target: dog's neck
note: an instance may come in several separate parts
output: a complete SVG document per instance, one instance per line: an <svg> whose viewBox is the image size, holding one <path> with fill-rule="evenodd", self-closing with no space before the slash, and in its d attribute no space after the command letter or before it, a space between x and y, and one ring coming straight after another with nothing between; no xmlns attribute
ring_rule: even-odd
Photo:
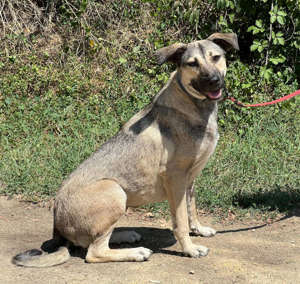
<svg viewBox="0 0 300 284"><path fill-rule="evenodd" d="M173 75L171 79L170 85L172 85L172 87L176 88L177 92L175 93L181 95L184 100L189 103L193 105L197 108L199 112L204 113L202 112L209 113L217 112L217 101L215 101L207 99L198 99L189 93L183 85L181 81L178 77L178 72L176 71Z"/></svg>

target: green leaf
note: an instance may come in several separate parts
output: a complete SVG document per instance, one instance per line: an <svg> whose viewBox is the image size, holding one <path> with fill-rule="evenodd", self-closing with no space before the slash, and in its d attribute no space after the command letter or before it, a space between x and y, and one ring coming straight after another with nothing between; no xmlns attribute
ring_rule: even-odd
<svg viewBox="0 0 300 284"><path fill-rule="evenodd" d="M139 53L140 51L140 46L137 46L133 47L133 53Z"/></svg>
<svg viewBox="0 0 300 284"><path fill-rule="evenodd" d="M276 20L276 16L274 15L272 15L270 19L271 23L274 23Z"/></svg>
<svg viewBox="0 0 300 284"><path fill-rule="evenodd" d="M292 44L294 47L300 50L300 43L296 42L298 41L293 41Z"/></svg>
<svg viewBox="0 0 300 284"><path fill-rule="evenodd" d="M257 27L262 28L262 20L256 20L256 22L255 23Z"/></svg>
<svg viewBox="0 0 300 284"><path fill-rule="evenodd" d="M282 55L278 56L280 57L280 63L282 63L286 61L286 57Z"/></svg>
<svg viewBox="0 0 300 284"><path fill-rule="evenodd" d="M277 15L284 17L288 14L282 10L281 10L279 11L278 11Z"/></svg>
<svg viewBox="0 0 300 284"><path fill-rule="evenodd" d="M11 99L9 98L5 98L5 103L8 105L10 105L11 101Z"/></svg>
<svg viewBox="0 0 300 284"><path fill-rule="evenodd" d="M265 48L261 45L259 46L258 47L258 51L261 53L264 49Z"/></svg>
<svg viewBox="0 0 300 284"><path fill-rule="evenodd" d="M189 23L192 24L193 22L193 13L194 12L190 13L189 19Z"/></svg>
<svg viewBox="0 0 300 284"><path fill-rule="evenodd" d="M241 89L246 89L251 87L251 83L243 83L241 87L243 88Z"/></svg>
<svg viewBox="0 0 300 284"><path fill-rule="evenodd" d="M120 56L119 61L121 64L125 64L127 61L127 59L122 57L121 58Z"/></svg>
<svg viewBox="0 0 300 284"><path fill-rule="evenodd" d="M225 0L218 0L217 3L217 7L218 9L223 8L227 7L226 6L226 4Z"/></svg>
<svg viewBox="0 0 300 284"><path fill-rule="evenodd" d="M260 75L264 77L268 82L273 74L273 70L270 68L267 69L266 67L261 67L260 70Z"/></svg>
<svg viewBox="0 0 300 284"><path fill-rule="evenodd" d="M253 31L253 34L257 34L264 31L264 29L259 29L255 28Z"/></svg>
<svg viewBox="0 0 300 284"><path fill-rule="evenodd" d="M271 61L274 65L278 65L279 61L278 62L277 58L270 58L270 63Z"/></svg>
<svg viewBox="0 0 300 284"><path fill-rule="evenodd" d="M280 37L279 39L278 37L278 41L280 45L284 45L285 43L284 39Z"/></svg>
<svg viewBox="0 0 300 284"><path fill-rule="evenodd" d="M281 24L282 25L284 25L284 21L285 22L283 17L279 16L277 18L277 22Z"/></svg>
<svg viewBox="0 0 300 284"><path fill-rule="evenodd" d="M279 57L274 57L270 58L270 62L271 62L275 65L279 65L277 64L282 63L286 61L286 57L282 55L277 56Z"/></svg>
<svg viewBox="0 0 300 284"><path fill-rule="evenodd" d="M250 32L254 30L255 28L255 26L250 26L247 30L247 32Z"/></svg>
<svg viewBox="0 0 300 284"><path fill-rule="evenodd" d="M268 46L268 44L267 40L263 40L262 44L264 48Z"/></svg>
<svg viewBox="0 0 300 284"><path fill-rule="evenodd" d="M272 39L275 39L275 33L276 32L272 31Z"/></svg>
<svg viewBox="0 0 300 284"><path fill-rule="evenodd" d="M257 50L259 46L259 43L256 41L255 40L251 46L250 45L250 50L253 51Z"/></svg>

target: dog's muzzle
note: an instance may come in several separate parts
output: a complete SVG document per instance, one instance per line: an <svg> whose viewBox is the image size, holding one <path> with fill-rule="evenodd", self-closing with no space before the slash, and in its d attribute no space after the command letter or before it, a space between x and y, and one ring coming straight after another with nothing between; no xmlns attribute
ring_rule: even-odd
<svg viewBox="0 0 300 284"><path fill-rule="evenodd" d="M192 87L197 91L202 94L206 96L209 99L213 100L217 100L221 98L222 96L222 89L224 86L224 79L222 75L218 73L214 73L208 76L201 76L200 78L194 79L191 82Z"/></svg>

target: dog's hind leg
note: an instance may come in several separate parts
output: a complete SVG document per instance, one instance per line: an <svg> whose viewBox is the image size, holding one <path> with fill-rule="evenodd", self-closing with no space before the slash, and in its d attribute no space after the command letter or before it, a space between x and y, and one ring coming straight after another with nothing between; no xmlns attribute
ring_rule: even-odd
<svg viewBox="0 0 300 284"><path fill-rule="evenodd" d="M103 262L112 262L131 261L135 261L139 262L144 261L148 259L153 252L149 249L142 247L127 249L110 249L108 244L112 232L111 231L97 239L89 246L88 251L86 257L86 261L90 263Z"/></svg>
<svg viewBox="0 0 300 284"><path fill-rule="evenodd" d="M152 251L146 248L142 247L127 249L109 249L109 242L115 225L119 218L125 213L126 207L126 201L127 199L126 194L122 188L117 182L110 180L103 180L97 182L94 186L89 187L94 187L93 194L93 199L99 207L99 210L94 210L93 214L89 214L92 227L92 233L93 239L88 248L88 251L86 257L86 261L91 263L100 262L134 261L143 261L148 259L152 253ZM128 231L122 238L120 233L116 238L120 241L128 241L130 239L139 240L141 235L129 233L129 239L128 238Z"/></svg>
<svg viewBox="0 0 300 284"><path fill-rule="evenodd" d="M189 225L191 233L195 234L196 235L200 235L206 237L210 237L215 235L216 231L212 228L204 226L201 225L198 220L197 213L195 195L194 181L191 186L188 188L187 193L187 206Z"/></svg>

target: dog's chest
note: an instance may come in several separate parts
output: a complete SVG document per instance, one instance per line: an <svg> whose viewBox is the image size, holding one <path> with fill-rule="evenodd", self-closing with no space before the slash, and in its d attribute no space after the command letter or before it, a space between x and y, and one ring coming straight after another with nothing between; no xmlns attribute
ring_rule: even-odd
<svg viewBox="0 0 300 284"><path fill-rule="evenodd" d="M197 164L202 161L206 162L210 155L214 152L218 139L219 135L216 127L206 127L205 131L201 132L202 133L198 135L198 137L194 136L192 139L191 143L189 143L190 149L189 148L189 153L187 153L192 162L197 163Z"/></svg>
<svg viewBox="0 0 300 284"><path fill-rule="evenodd" d="M193 160L192 165L192 167L191 167L193 171L198 171L202 170L205 165L210 157L213 153L216 147L219 135L217 129L208 129L210 130L206 131L202 139L196 142L195 146L195 150L196 154L194 159L191 160Z"/></svg>
<svg viewBox="0 0 300 284"><path fill-rule="evenodd" d="M182 132L177 134L178 140L176 141L176 145L174 153L171 162L172 166L179 167L185 172L193 178L201 171L214 151L217 144L218 139L219 135L218 133L216 116L212 115L206 122L194 123L189 124L182 128Z"/></svg>

